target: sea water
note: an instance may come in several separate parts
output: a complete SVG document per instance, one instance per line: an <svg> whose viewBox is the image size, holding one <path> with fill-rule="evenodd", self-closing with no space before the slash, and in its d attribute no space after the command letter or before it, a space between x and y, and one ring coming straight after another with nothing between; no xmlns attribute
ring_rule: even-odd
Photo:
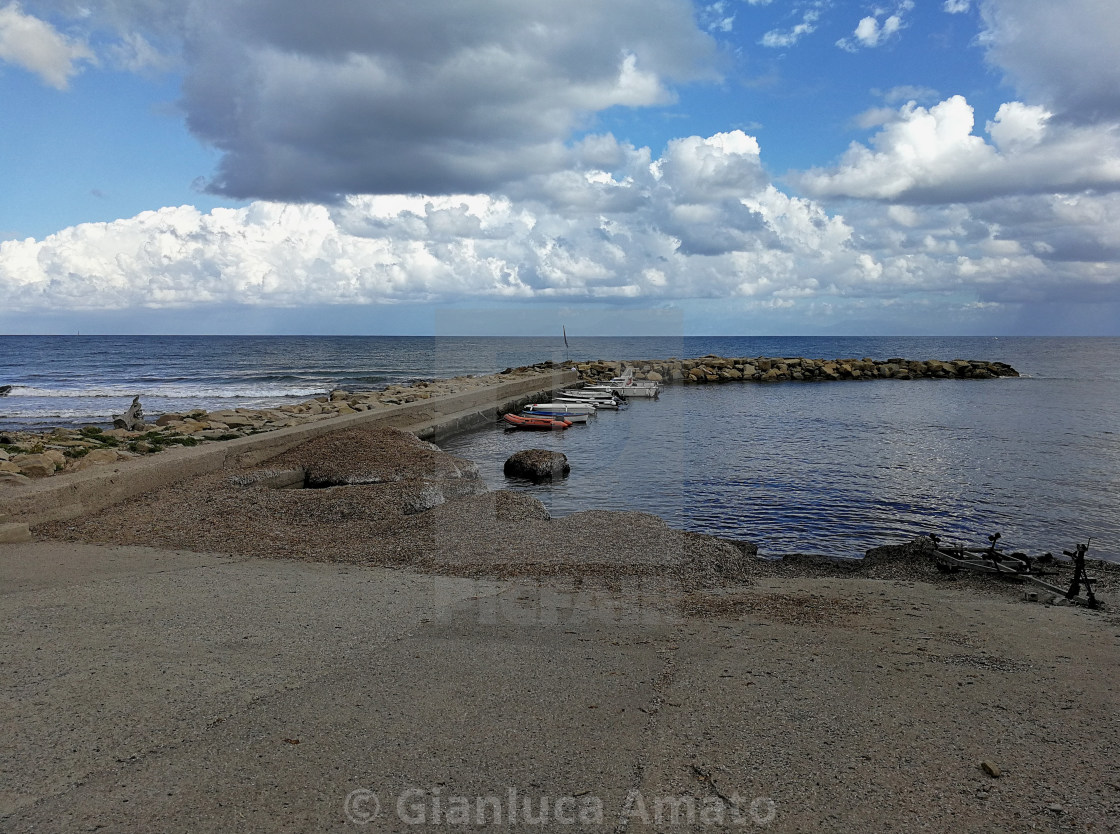
<svg viewBox="0 0 1120 834"><path fill-rule="evenodd" d="M519 433L492 426L447 440L444 448L478 462L490 487L531 491L557 516L595 507L655 512L675 527L757 542L765 553L818 552L857 557L867 548L931 532L977 547L996 531L1008 549L1055 553L1091 538L1090 556L1120 559L1120 339L1041 339L725 337L570 338L567 348L560 338L352 337L0 337L0 385L12 384L12 394L0 399L0 430L103 423L138 394L148 415L194 408L258 407L299 401L334 389L367 390L423 379L485 373L546 360L689 358L703 355L937 359L971 358L1007 362L1020 371L1021 378L671 386L655 401L634 401L624 411L599 413L587 424L556 433ZM501 465L511 452L532 446L564 451L572 465L571 477L553 484L533 485L504 478Z"/></svg>

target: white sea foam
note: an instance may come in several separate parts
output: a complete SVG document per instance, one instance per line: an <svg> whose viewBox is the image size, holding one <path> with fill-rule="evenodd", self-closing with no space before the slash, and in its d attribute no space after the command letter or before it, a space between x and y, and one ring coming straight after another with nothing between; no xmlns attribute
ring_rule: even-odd
<svg viewBox="0 0 1120 834"><path fill-rule="evenodd" d="M146 398L187 399L264 399L312 397L327 393L324 388L273 386L225 386L219 387L148 384L137 384L132 386L65 389L53 389L22 386L14 386L6 399L33 398L43 399L76 398L84 399L129 398L140 396L142 400Z"/></svg>

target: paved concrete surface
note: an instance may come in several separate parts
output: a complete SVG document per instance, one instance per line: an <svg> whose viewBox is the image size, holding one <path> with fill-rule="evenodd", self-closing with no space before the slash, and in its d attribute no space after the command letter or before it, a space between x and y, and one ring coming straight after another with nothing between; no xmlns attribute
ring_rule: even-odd
<svg viewBox="0 0 1120 834"><path fill-rule="evenodd" d="M71 543L0 544L0 832L325 832L457 830L478 819L477 798L499 805L504 829L632 831L1111 831L1120 817L1116 676L1120 626L1114 615L987 598L918 583L849 579L760 579L755 585L676 596L653 587L621 597L581 586L440 578L382 569ZM469 799L465 820L447 817L455 796ZM523 825L527 797L536 819L547 802L545 825ZM984 758L997 762L1005 774L994 780L977 767ZM645 804L619 819L633 790ZM688 817L687 804L723 822ZM511 788L519 824L509 825Z"/></svg>
<svg viewBox="0 0 1120 834"><path fill-rule="evenodd" d="M5 624L2 657L4 730L0 745L0 829L7 831L357 831L345 814L345 797L355 789L376 790L385 809L374 830L416 830L398 820L394 799L408 789L453 784L460 794L506 796L510 785L535 796L556 796L588 789L618 805L633 779L661 657L657 652L661 626L624 627L583 616L559 629L518 586L331 565L74 544L38 543L0 548L0 614Z"/></svg>

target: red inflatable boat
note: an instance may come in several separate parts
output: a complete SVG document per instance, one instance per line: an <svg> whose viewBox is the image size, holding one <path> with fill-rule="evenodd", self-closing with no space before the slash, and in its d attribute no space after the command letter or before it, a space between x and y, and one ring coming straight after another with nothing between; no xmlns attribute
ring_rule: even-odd
<svg viewBox="0 0 1120 834"><path fill-rule="evenodd" d="M572 425L571 421L553 419L549 417L533 417L511 414L505 414L502 419L511 426L522 429L548 430L557 429L565 429Z"/></svg>

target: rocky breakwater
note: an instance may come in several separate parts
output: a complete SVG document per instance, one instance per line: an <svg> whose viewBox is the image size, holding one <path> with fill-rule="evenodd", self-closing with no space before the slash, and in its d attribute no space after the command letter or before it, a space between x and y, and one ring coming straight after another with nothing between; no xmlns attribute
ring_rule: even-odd
<svg viewBox="0 0 1120 834"><path fill-rule="evenodd" d="M576 364L582 380L589 383L598 383L619 375L625 368L633 368L635 379L648 379L667 384L701 384L735 382L772 382L795 381L816 382L850 380L978 379L1019 376L1017 371L1006 363L981 360L911 360L900 358L881 360L869 358L855 359L814 359L799 357L745 357L735 358L710 355L694 359L633 360L615 361L600 360Z"/></svg>
<svg viewBox="0 0 1120 834"><path fill-rule="evenodd" d="M545 376L557 369L551 361L535 365L508 369L495 374L420 381L410 385L391 385L379 391L350 392L339 389L306 401L263 409L235 408L209 411L197 409L181 413L165 413L146 423L139 403L134 400L129 410L139 421L128 427L87 426L79 428L57 428L49 432L0 432L0 485L12 485L60 473L120 462L175 447L227 441L250 435L369 411L386 410L396 406L453 395L512 381Z"/></svg>

